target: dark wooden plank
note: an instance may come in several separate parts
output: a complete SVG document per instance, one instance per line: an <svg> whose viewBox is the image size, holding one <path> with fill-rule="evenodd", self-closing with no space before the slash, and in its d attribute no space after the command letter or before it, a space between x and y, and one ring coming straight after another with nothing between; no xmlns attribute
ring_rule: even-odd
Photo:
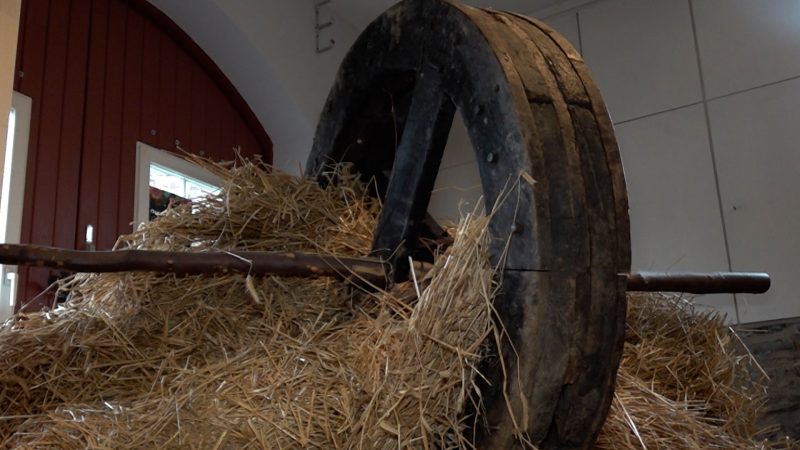
<svg viewBox="0 0 800 450"><path fill-rule="evenodd" d="M150 21L145 21L143 35L143 49L141 65L141 86L140 93L141 97L139 107L140 114L138 139L150 145L157 146L159 102L160 57L159 52L161 31Z"/></svg>
<svg viewBox="0 0 800 450"><path fill-rule="evenodd" d="M70 1L60 1L51 5L47 44L45 51L45 57L43 86L39 100L41 109L37 158L32 164L35 168L34 196L32 202L31 243L42 245L54 245L54 229L56 225L56 198L59 186L58 173L59 157L61 153L61 138L67 58L67 50L70 22Z"/></svg>
<svg viewBox="0 0 800 450"><path fill-rule="evenodd" d="M66 65L61 123L60 149L57 169L58 188L56 193L55 216L54 245L66 248L75 248L80 184L80 169L83 135L83 128L89 40L89 22L91 15L91 3L83 0L73 0L69 16L70 23L66 59Z"/></svg>
<svg viewBox="0 0 800 450"><path fill-rule="evenodd" d="M108 0L93 0L92 5L89 52L86 86L86 106L83 127L83 151L80 158L81 164L77 235L78 249L85 249L85 230L88 225L98 227L100 182L101 174L101 161L103 150L104 107L106 88L106 64L109 7Z"/></svg>
<svg viewBox="0 0 800 450"><path fill-rule="evenodd" d="M525 54L514 57L515 65L520 73L529 73L523 80L543 78L552 103L529 97L538 128L547 136L546 130L559 132L564 150L553 152L561 147L544 141L546 169L550 183L550 204L554 241L554 267L584 275L576 275L575 295L569 305L562 308L561 313L570 329L569 358L563 381L566 386L575 382L585 356L582 349L591 315L592 292L590 288L591 278L588 274L592 263L590 259L590 243L595 247L593 252L601 253L603 249L589 232L593 221L600 219L594 213L598 210L592 203L593 199L586 195L586 189L581 172L581 154L578 150L575 132L567 104L567 100L570 96L563 93L553 68L536 43L524 28L524 24L515 23L512 18L500 13L493 15L507 27L506 39L514 41L513 47L526 49ZM574 415L592 422L597 415L597 410L606 407L601 399L600 405L587 405L574 411ZM557 414L551 419L559 425L548 431L554 434L560 433L562 419ZM586 433L573 433L574 436L586 436ZM549 114L550 109L556 114ZM574 239L574 246L569 243Z"/></svg>
<svg viewBox="0 0 800 450"><path fill-rule="evenodd" d="M481 373L488 377L489 383L480 386L484 401L491 399L498 402L491 407L486 418L492 425L491 434L482 437L479 448L517 448L520 438L529 442L538 443L545 439L550 431L563 384L565 369L570 361L569 345L571 341L572 323L562 310L569 309L574 299L584 297L578 288L585 285L577 274L524 271L505 271L500 281L502 287L493 301L498 315L503 318L503 344L501 354L507 367L505 375L498 360L490 358L482 362ZM503 394L504 388L514 410L514 418L508 415ZM526 436L522 437L517 434L517 430L524 431Z"/></svg>
<svg viewBox="0 0 800 450"><path fill-rule="evenodd" d="M244 141L242 151L242 156L246 158L252 158L258 155L264 156L263 148L260 143L252 132L250 127L245 127L246 131L244 135ZM225 159L229 160L233 158L233 154L229 154L229 156Z"/></svg>
<svg viewBox="0 0 800 450"><path fill-rule="evenodd" d="M28 16L27 18L28 7L32 1L25 1L21 3L21 5L18 34L17 48L15 60L15 65L13 83L13 88L16 92L21 90L20 85L23 78L19 76L23 66L23 59L25 55L24 49L25 47L25 31L27 24Z"/></svg>
<svg viewBox="0 0 800 450"><path fill-rule="evenodd" d="M190 132L189 151L195 154L202 154L207 152L205 136L206 116L206 99L208 94L207 87L209 83L208 77L196 63L192 63L190 71L191 77L191 91L189 108L188 112L190 116Z"/></svg>
<svg viewBox="0 0 800 450"><path fill-rule="evenodd" d="M220 121L221 134L220 143L220 149L224 154L233 155L235 154L234 149L236 145L235 128L235 124L238 119L238 114L229 102L225 101L221 106Z"/></svg>
<svg viewBox="0 0 800 450"><path fill-rule="evenodd" d="M249 146L245 144L247 144L247 137L248 131L244 125L244 124L238 121L234 124L234 140L236 148L241 152L243 157Z"/></svg>
<svg viewBox="0 0 800 450"><path fill-rule="evenodd" d="M565 38L543 23L533 18L517 15L518 18L533 25L552 40L569 60L574 71L578 76L589 98L605 151L608 168L611 172L613 191L616 213L616 232L619 252L618 257L623 267L630 268L630 226L628 212L628 200L621 158L612 123L607 111L606 105L596 84L591 76L587 66L578 53Z"/></svg>
<svg viewBox="0 0 800 450"><path fill-rule="evenodd" d="M123 85L125 78L125 44L127 7L119 0L111 0L109 7L104 101L102 108L104 118L103 122L102 151L100 155L100 176L98 214L98 220L95 232L98 249L108 249L113 246L118 236L117 224L119 201L119 179L120 153L122 142Z"/></svg>
<svg viewBox="0 0 800 450"><path fill-rule="evenodd" d="M159 49L159 81L157 139L157 148L171 151L175 149L175 132L176 98L175 92L176 88L176 56L178 49L170 37L165 33L161 33L161 37Z"/></svg>
<svg viewBox="0 0 800 450"><path fill-rule="evenodd" d="M516 16L495 14L501 16L516 34L525 34L538 48L547 63L541 66L541 71L550 73L561 91L563 100L570 104L567 121L571 120L580 157L570 170L584 180L583 195L586 199L591 252L586 291L587 297L577 301L574 319L574 348L578 353L573 356L572 371L557 410L554 432L549 438L549 445L556 447L568 447L583 448L591 443L579 438L586 429L599 430L605 415L597 413L607 410L610 404L615 372L621 353L621 336L624 331L624 291L616 274L627 270L616 251L619 247L616 232L617 214L627 215L626 211L616 211L612 179L606 159L606 150L598 136L598 125L593 114L587 114L586 103L590 98L572 65L569 55L553 41L552 35ZM616 318L613 320L596 320L597 317ZM609 380L604 387L598 380Z"/></svg>
<svg viewBox="0 0 800 450"><path fill-rule="evenodd" d="M175 96L176 100L175 117L175 138L178 146L187 151L191 150L191 144L190 140L191 132L191 72L192 63L188 56L183 52L178 52L176 59L176 69Z"/></svg>
<svg viewBox="0 0 800 450"><path fill-rule="evenodd" d="M581 355L574 335L580 329L570 330L573 323L585 322L587 313L576 306L590 303L587 272L590 264L587 208L574 134L563 92L538 47L522 33L513 30L509 21L499 13L472 12L472 20L490 40L496 54L509 56L505 64L509 79L518 78L524 89L529 111L521 115L521 122L530 129L529 133L533 138L528 145L527 151L543 162L542 170L530 173L548 194L536 196L537 208L548 209L552 253L548 255L546 282L526 288L516 285L514 293L525 292L536 298L532 306L524 294L519 298L512 295L502 299L503 303L519 303L524 318L535 317L535 321L522 329L523 334L512 340L518 352L527 356L520 359L518 376L524 380L535 380L536 388L531 389L523 383L517 394L527 396L528 431L531 441L538 443L547 441L557 426L556 413L564 386L574 378L573 369ZM504 445L493 436L485 444L491 446ZM513 424L507 419L504 424L510 428ZM524 278L525 271L515 274Z"/></svg>
<svg viewBox="0 0 800 450"><path fill-rule="evenodd" d="M436 177L455 113L455 106L442 89L441 80L437 71L423 69L417 76L409 111L396 152L395 159L384 202L388 207L382 209L373 238L372 252L393 263L393 278L397 281L407 279L409 267L408 258L413 255L420 229L418 225L425 217Z"/></svg>
<svg viewBox="0 0 800 450"><path fill-rule="evenodd" d="M24 22L20 24L20 29L18 49L18 63L25 76L18 79L15 89L32 98L40 92L42 82L49 16L50 0L27 0L23 2ZM38 11L38 14L28 14L27 10Z"/></svg>
<svg viewBox="0 0 800 450"><path fill-rule="evenodd" d="M144 56L144 19L136 10L129 10L127 16L125 47L125 73L123 86L122 129L119 165L119 188L116 230L118 234L128 233L132 231L136 162L136 142L151 134L147 133L142 137L141 120L141 110L143 95L143 71L147 70L147 64L153 62Z"/></svg>
<svg viewBox="0 0 800 450"><path fill-rule="evenodd" d="M21 37L24 44L24 49L22 59L22 71L26 74L17 85L20 92L34 99L32 106L28 151L28 162L26 168L26 177L21 230L21 242L31 242L33 217L33 206L37 171L36 164L38 160L42 106L42 95L49 15L50 0L29 0L24 3L30 10L43 12L38 14L27 14L24 29L24 33ZM20 290L16 304L18 309L43 289L49 271L41 269L21 269L20 274Z"/></svg>
<svg viewBox="0 0 800 450"><path fill-rule="evenodd" d="M566 57L553 45L549 38L513 16L495 13L524 43L532 52L533 57L526 61L536 61L538 72L545 75L551 88L561 92L553 97L562 123L548 126L543 123L540 129L560 129L565 132L565 139L569 144L569 156L564 167L571 176L581 178L569 188L581 199L588 218L583 221L584 245L592 247L585 261L572 260L565 267L586 272L574 301L574 308L568 312L573 329L569 370L565 375L565 386L548 440L550 446L562 448L584 448L594 436L581 432L585 430L598 430L604 419L604 412L610 404L614 373L621 349L615 336L622 332L619 317L624 317L624 301L619 301L624 292L617 290L617 262L613 251L609 252L609 243L615 242L613 193L603 147L587 143L584 128L596 130L596 123L577 119L573 128L572 107L567 108L567 102L585 102L586 94L576 93L574 84L568 88L563 80L575 78L575 74L569 75L564 72L572 69ZM552 225L562 227L571 225L564 214L553 213L553 217L561 217ZM597 321L590 318L599 317L618 317L616 321ZM560 260L569 251L563 247L558 250ZM526 62L517 60L517 67ZM551 44L540 46L542 40ZM564 204L566 198L555 202ZM605 386L597 380L606 380ZM595 390L593 395L585 394Z"/></svg>
<svg viewBox="0 0 800 450"><path fill-rule="evenodd" d="M55 2L50 5L44 61L42 87L39 98L41 111L37 118L40 122L38 129L37 156L34 165L36 173L31 207L31 230L30 241L37 244L52 245L54 240L54 231L60 225L55 214L56 198L59 188L58 170L59 158L62 152L61 143L61 118L63 114L64 90L68 39L70 26L70 1ZM40 269L29 271L28 285L32 284L36 287L29 298L36 298L25 307L38 309L53 304L53 295L37 295L50 284L52 272Z"/></svg>
<svg viewBox="0 0 800 450"><path fill-rule="evenodd" d="M208 92L206 110L206 134L205 138L206 144L206 156L216 160L220 160L231 159L231 153L224 150L221 145L222 134L221 127L221 115L222 109L225 99L219 90L215 89L209 78Z"/></svg>

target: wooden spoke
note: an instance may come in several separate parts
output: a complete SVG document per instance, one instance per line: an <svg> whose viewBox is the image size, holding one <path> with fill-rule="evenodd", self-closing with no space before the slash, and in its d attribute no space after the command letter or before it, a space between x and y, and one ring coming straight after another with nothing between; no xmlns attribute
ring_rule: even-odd
<svg viewBox="0 0 800 450"><path fill-rule="evenodd" d="M397 150L382 210L373 240L374 253L392 262L394 280L405 280L408 273L408 257L414 248L419 229L418 225L425 217L439 166L456 108L441 88L439 75L436 70L421 70L415 85L409 111Z"/></svg>

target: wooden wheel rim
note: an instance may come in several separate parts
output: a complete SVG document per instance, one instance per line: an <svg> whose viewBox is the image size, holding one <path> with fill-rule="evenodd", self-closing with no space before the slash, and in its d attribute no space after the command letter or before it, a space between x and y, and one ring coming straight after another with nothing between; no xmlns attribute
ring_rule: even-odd
<svg viewBox="0 0 800 450"><path fill-rule="evenodd" d="M376 177L385 201L375 238L375 249L410 249L427 206L455 109L460 110L474 147L487 205L492 206L505 189L512 185L512 198L499 205L490 224L492 262L503 265L500 292L494 303L507 340L501 351L508 373L504 384L499 359L487 360L482 369L490 381L479 387L486 411L481 424L475 428L475 441L481 448L511 448L520 438L544 448L588 448L596 437L609 409L624 336L625 282L617 275L630 270L630 239L624 178L613 129L600 94L578 54L562 37L538 21L509 13L483 10L444 0L405 0L383 14L364 31L346 56L324 108L307 167L307 174L316 177L329 162L350 161L367 177Z"/></svg>

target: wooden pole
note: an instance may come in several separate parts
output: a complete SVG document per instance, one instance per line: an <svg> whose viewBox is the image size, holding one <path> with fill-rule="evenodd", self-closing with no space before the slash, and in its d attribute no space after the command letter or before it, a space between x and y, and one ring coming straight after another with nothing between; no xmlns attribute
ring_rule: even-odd
<svg viewBox="0 0 800 450"><path fill-rule="evenodd" d="M766 292L770 288L771 282L769 275L765 273L747 273L725 272L706 273L634 272L626 275L628 280L627 291L658 292L681 292L697 294L726 293L751 293L758 294Z"/></svg>
<svg viewBox="0 0 800 450"><path fill-rule="evenodd" d="M322 276L353 280L383 288L387 286L391 265L376 258L339 257L301 252L226 251L176 252L145 250L96 251L80 251L38 246L3 244L0 248L0 264L45 267L68 271L101 273L106 272L141 271L172 273L179 276L243 274L257 276L274 275L292 277L318 277ZM764 293L770 288L770 277L764 273L730 273L726 272L704 273L634 272L620 275L627 277L627 291L647 291L682 292L698 294L721 293ZM419 278L432 267L429 263L413 262Z"/></svg>
<svg viewBox="0 0 800 450"><path fill-rule="evenodd" d="M177 274L178 276L243 274L257 276L271 275L305 277L317 277L322 276L358 280L380 287L387 285L388 264L372 258L338 257L307 253L284 252L236 251L176 252L145 250L93 251L79 251L39 246L2 244L0 248L0 264L32 266L79 272L97 273L131 271L145 271Z"/></svg>

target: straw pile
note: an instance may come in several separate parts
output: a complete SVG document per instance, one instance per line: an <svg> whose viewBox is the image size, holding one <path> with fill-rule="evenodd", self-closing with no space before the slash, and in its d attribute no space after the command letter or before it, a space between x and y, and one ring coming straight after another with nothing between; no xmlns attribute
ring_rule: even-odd
<svg viewBox="0 0 800 450"><path fill-rule="evenodd" d="M0 329L0 388L0 435L5 445L32 448L319 448L464 447L460 414L469 398L469 384L488 330L492 276L482 244L486 219L478 218L465 224L443 261L415 285L399 286L391 292L365 293L333 280L231 277L182 279L145 273L80 275L62 287L70 292L69 302L55 311L18 317ZM355 176L339 170L335 185L323 190L314 183L271 172L256 164L244 162L232 169L211 166L226 182L224 192L199 204L179 206L132 234L121 238L117 247L196 251L222 251L233 249L284 251L301 250L342 255L364 255L369 251L378 205L371 201Z"/></svg>
<svg viewBox="0 0 800 450"><path fill-rule="evenodd" d="M377 448L468 448L462 416L486 339L491 333L492 272L485 251L486 218L469 216L456 232L455 243L419 282L395 286L390 292L368 293L336 281L246 277L182 278L143 273L78 275L60 287L71 292L68 302L54 311L18 316L0 327L0 439L4 447L121 449L126 448ZM683 301L644 297L632 299L625 355L613 408L597 448L768 448L752 440L755 418L764 390L753 376L753 362L736 349L736 342L717 316L695 312ZM232 250L309 251L346 256L366 255L379 206L356 177L341 167L329 188L270 171L260 164L240 161L236 167L208 166L225 181L223 192L199 204L178 206L117 243L118 247L205 252Z"/></svg>
<svg viewBox="0 0 800 450"><path fill-rule="evenodd" d="M788 441L773 443L762 442L755 438L766 430L758 430L756 423L766 397L766 376L735 334L725 324L725 317L718 313L698 310L685 298L660 294L628 295L627 331L623 359L619 370L615 395L610 413L601 433L596 447L600 449L755 449L800 448L797 442Z"/></svg>

